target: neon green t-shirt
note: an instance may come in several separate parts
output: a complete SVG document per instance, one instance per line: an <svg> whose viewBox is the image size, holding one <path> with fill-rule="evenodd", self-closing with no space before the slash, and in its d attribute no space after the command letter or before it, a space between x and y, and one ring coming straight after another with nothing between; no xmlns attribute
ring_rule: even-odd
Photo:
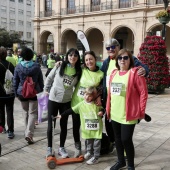
<svg viewBox="0 0 170 170"><path fill-rule="evenodd" d="M112 81L111 86L110 93L111 91L111 119L122 124L136 124L137 122L137 120L131 121L126 121L126 92L128 81L129 75L129 71L124 75L120 76L119 73L119 71L118 70Z"/></svg>
<svg viewBox="0 0 170 170"><path fill-rule="evenodd" d="M115 62L116 64L116 61L111 59L109 63L108 70L107 71L106 84L107 89L109 86L109 81L111 72L115 69L116 69Z"/></svg>
<svg viewBox="0 0 170 170"><path fill-rule="evenodd" d="M49 59L48 58L47 63L48 68L54 68L55 64L55 60L51 59Z"/></svg>
<svg viewBox="0 0 170 170"><path fill-rule="evenodd" d="M75 68L71 67L67 65L64 71L63 80L63 84L65 88L65 89L69 87L72 83L74 79L73 74L74 76L76 72Z"/></svg>
<svg viewBox="0 0 170 170"><path fill-rule="evenodd" d="M12 57L15 59L16 63L17 65L18 63L18 56L13 54L12 53Z"/></svg>
<svg viewBox="0 0 170 170"><path fill-rule="evenodd" d="M99 86L100 83L103 78L103 72L100 70L99 70L95 72L91 71L88 69L84 68L82 71L82 74L80 80L75 89L73 95L72 99L71 104L72 107L76 105L84 99L84 92L87 87L92 86L96 87Z"/></svg>
<svg viewBox="0 0 170 170"><path fill-rule="evenodd" d="M94 102L88 103L83 100L83 101L77 104L76 106L72 107L72 110L76 113L80 115L81 126L81 130L82 138L85 139L100 139L102 138L103 124L102 119L99 115L98 117L98 112L100 111L101 107L96 105Z"/></svg>
<svg viewBox="0 0 170 170"><path fill-rule="evenodd" d="M13 57L9 56L7 56L6 59L8 62L12 63L15 68L16 65L16 61Z"/></svg>

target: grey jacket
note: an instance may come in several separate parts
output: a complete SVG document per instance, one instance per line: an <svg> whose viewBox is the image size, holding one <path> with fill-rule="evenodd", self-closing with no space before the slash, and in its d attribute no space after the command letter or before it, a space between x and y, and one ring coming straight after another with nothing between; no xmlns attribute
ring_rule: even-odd
<svg viewBox="0 0 170 170"><path fill-rule="evenodd" d="M49 74L46 79L45 84L44 90L45 92L49 92L49 100L60 103L65 103L71 101L74 86L76 85L78 81L78 77L74 77L71 83L71 85L66 88L65 88L63 84L64 76L62 78L59 73L60 69L60 67L56 68L57 67L54 67Z"/></svg>

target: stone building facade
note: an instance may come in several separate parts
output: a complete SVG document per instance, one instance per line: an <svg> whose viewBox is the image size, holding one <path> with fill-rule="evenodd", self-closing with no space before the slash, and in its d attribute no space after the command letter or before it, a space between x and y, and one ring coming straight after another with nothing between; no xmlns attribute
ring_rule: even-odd
<svg viewBox="0 0 170 170"><path fill-rule="evenodd" d="M102 56L103 59L107 57L107 54L105 49L104 42L111 37L116 38L120 43L122 48L127 48L134 52L134 55L137 55L139 51L139 47L148 33L152 33L153 35L160 34L163 26L159 22L155 17L156 13L164 8L163 0L56 0L35 0L35 7L34 28L34 45L35 51L42 53L47 51L47 39L49 35L53 35L54 45L54 52L65 53L68 49L72 47L77 48L77 31L82 30L85 34L89 43L91 50L95 51L96 54ZM170 57L170 22L166 26L166 44L168 47L168 54Z"/></svg>

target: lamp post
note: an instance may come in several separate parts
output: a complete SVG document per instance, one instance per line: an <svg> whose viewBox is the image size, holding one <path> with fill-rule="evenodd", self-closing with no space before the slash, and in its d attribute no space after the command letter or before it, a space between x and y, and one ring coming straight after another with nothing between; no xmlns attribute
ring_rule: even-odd
<svg viewBox="0 0 170 170"><path fill-rule="evenodd" d="M165 42L166 32L166 24L168 23L163 23L162 37ZM164 4L165 11L166 9L167 11L168 3L169 5L169 0L163 0Z"/></svg>

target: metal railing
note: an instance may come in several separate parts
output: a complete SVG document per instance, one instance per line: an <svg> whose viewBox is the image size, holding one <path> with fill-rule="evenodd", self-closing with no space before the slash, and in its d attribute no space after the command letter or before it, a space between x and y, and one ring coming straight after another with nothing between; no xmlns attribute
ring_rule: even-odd
<svg viewBox="0 0 170 170"><path fill-rule="evenodd" d="M134 7L140 4L138 0L133 0L122 1L120 0L119 3L111 2L113 1L108 1L104 2L99 5L84 5L76 6L72 8L62 8L60 12L61 17L62 16L71 14L84 13L94 12L101 11L117 9L124 8L129 8ZM54 10L49 10L51 11L41 11L40 13L40 17L48 17L52 16L56 14ZM163 0L148 0L147 5L152 5L163 4Z"/></svg>
<svg viewBox="0 0 170 170"><path fill-rule="evenodd" d="M55 15L55 11L54 10L51 10L47 11L41 11L40 13L40 17L49 17Z"/></svg>

